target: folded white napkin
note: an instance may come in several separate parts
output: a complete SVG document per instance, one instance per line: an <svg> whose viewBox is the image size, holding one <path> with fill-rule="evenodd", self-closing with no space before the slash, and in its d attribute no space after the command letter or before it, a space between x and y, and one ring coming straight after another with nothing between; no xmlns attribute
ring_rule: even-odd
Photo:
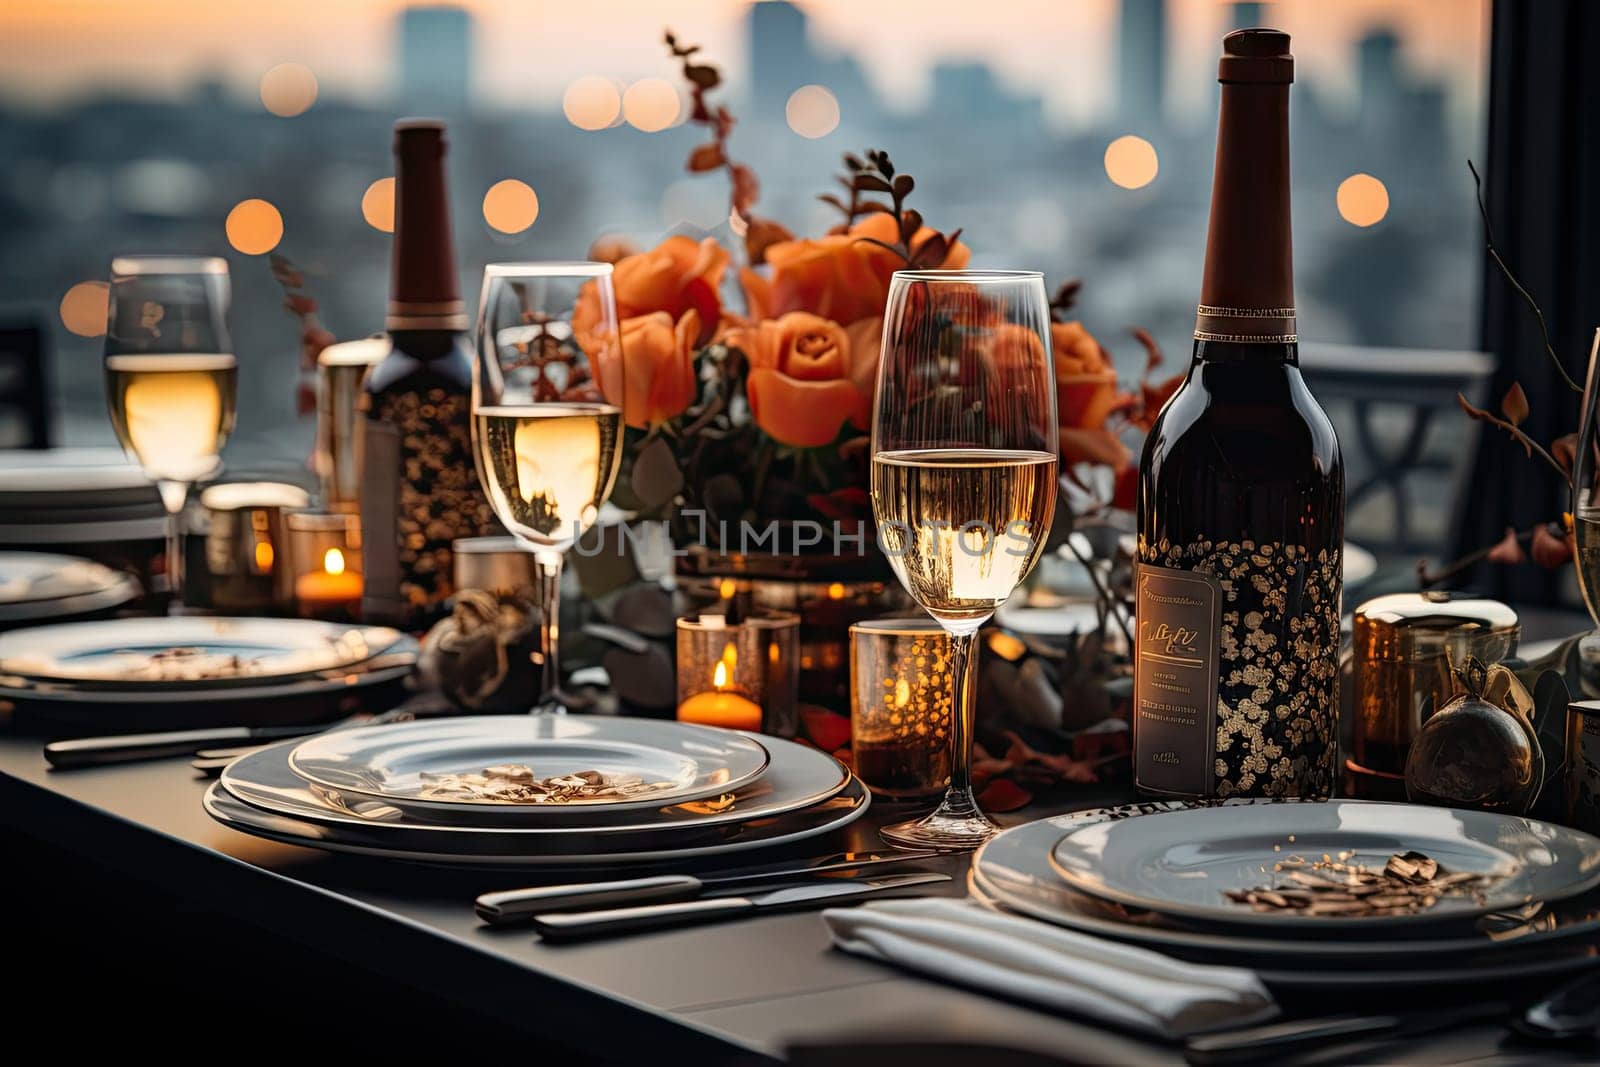
<svg viewBox="0 0 1600 1067"><path fill-rule="evenodd" d="M1240 968L1203 965L1176 960L1148 950L993 911L967 901L931 898L885 901L858 907L826 910L821 914L837 948L981 991L1015 998L1052 1010L1081 1015L1171 1040L1213 1029L1248 1025L1276 1016L1278 1008L1254 971Z"/></svg>

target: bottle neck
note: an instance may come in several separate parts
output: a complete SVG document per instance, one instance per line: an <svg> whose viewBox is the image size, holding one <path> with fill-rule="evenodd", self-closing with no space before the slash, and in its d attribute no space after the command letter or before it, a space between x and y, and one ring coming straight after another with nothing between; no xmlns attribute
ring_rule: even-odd
<svg viewBox="0 0 1600 1067"><path fill-rule="evenodd" d="M396 171L396 210L390 298L385 328L391 331L463 330L467 325L465 310L458 288L444 166L446 146L442 125L435 123L408 123L397 126L394 147Z"/></svg>
<svg viewBox="0 0 1600 1067"><path fill-rule="evenodd" d="M1298 343L1245 343L1198 340L1193 345L1193 364L1250 366L1257 367L1298 367Z"/></svg>
<svg viewBox="0 0 1600 1067"><path fill-rule="evenodd" d="M1293 289L1289 178L1288 81L1252 81L1235 83L1223 80L1215 168L1203 280L1195 330L1197 343L1278 347L1297 343Z"/></svg>

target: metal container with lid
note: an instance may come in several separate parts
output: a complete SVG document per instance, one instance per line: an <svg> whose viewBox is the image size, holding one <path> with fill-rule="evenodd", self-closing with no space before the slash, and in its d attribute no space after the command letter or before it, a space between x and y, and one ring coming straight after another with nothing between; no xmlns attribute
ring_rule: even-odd
<svg viewBox="0 0 1600 1067"><path fill-rule="evenodd" d="M310 495L300 486L276 482L235 482L210 485L199 494L203 548L198 560L192 548L188 557L189 603L225 614L272 614L289 611L293 604L292 576L287 565L286 513L308 506Z"/></svg>
<svg viewBox="0 0 1600 1067"><path fill-rule="evenodd" d="M1471 656L1491 665L1514 656L1521 630L1516 612L1503 602L1462 593L1427 591L1386 595L1365 602L1354 612L1352 628L1353 694L1352 751L1346 765L1353 776L1358 795L1381 795L1402 783L1408 752L1423 723L1458 691L1453 672Z"/></svg>

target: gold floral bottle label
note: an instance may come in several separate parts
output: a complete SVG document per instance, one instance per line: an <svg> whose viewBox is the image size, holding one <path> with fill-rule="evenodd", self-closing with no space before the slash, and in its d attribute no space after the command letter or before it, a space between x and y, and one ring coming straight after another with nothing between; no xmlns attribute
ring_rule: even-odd
<svg viewBox="0 0 1600 1067"><path fill-rule="evenodd" d="M1324 797L1332 794L1337 754L1337 674L1342 566L1339 548L1311 550L1302 545L1246 540L1140 544L1140 575L1180 573L1212 579L1218 591L1215 661L1215 726L1210 788L1200 795L1231 796ZM1163 789L1157 781L1146 782L1147 748L1136 734L1136 763L1141 787ZM1141 636L1136 678L1136 700L1143 697L1145 647ZM1142 631L1147 609L1142 588L1138 606ZM1153 621L1163 608L1156 604Z"/></svg>
<svg viewBox="0 0 1600 1067"><path fill-rule="evenodd" d="M1203 573L1139 564L1136 579L1137 636L1134 697L1136 782L1140 790L1168 794L1203 796L1212 792L1218 657L1218 616L1221 589L1213 578Z"/></svg>

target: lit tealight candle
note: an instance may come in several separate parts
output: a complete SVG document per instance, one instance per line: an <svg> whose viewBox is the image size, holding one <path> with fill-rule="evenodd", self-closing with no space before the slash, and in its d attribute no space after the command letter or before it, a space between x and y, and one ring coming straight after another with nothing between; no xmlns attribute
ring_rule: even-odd
<svg viewBox="0 0 1600 1067"><path fill-rule="evenodd" d="M726 689L729 679L729 661L735 653L730 643L712 673L713 690L694 694L680 704L676 716L681 721L740 730L759 731L762 724L762 712L759 705L739 694Z"/></svg>
<svg viewBox="0 0 1600 1067"><path fill-rule="evenodd" d="M338 547L330 547L324 552L322 569L301 575L295 580L295 594L303 614L316 615L330 611L357 612L363 591L363 576L348 571L343 553Z"/></svg>

